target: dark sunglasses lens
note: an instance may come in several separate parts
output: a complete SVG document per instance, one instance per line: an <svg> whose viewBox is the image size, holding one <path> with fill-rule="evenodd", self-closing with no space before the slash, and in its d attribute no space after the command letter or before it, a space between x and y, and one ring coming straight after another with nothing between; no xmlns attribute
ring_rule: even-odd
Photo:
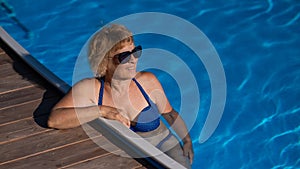
<svg viewBox="0 0 300 169"><path fill-rule="evenodd" d="M142 50L142 46L140 44L138 47L137 45L134 49L134 51L138 51Z"/></svg>
<svg viewBox="0 0 300 169"><path fill-rule="evenodd" d="M142 50L140 50L133 53L133 54L135 58L139 58L141 56L142 52Z"/></svg>
<svg viewBox="0 0 300 169"><path fill-rule="evenodd" d="M135 47L133 51L132 51L135 58L139 58L141 56L142 52L142 48L139 44L139 46Z"/></svg>
<svg viewBox="0 0 300 169"><path fill-rule="evenodd" d="M123 64L127 63L130 59L130 56L132 53L135 58L139 58L141 56L142 52L142 47L140 45L136 47L131 51L133 52L125 52L118 54L118 59L121 64Z"/></svg>
<svg viewBox="0 0 300 169"><path fill-rule="evenodd" d="M129 61L131 53L132 52L122 52L124 53L120 53L118 57L119 62L122 64L123 64Z"/></svg>

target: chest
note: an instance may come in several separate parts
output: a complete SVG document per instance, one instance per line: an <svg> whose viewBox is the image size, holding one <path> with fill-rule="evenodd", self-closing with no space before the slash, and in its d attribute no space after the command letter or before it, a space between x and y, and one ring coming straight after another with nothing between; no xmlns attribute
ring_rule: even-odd
<svg viewBox="0 0 300 169"><path fill-rule="evenodd" d="M102 97L102 105L110 106L119 109L122 114L127 116L131 120L135 119L135 117L139 115L139 114L145 107L149 106L147 99L143 93L139 90L139 88L133 86L127 90L129 91L117 92L109 88L104 88L104 91Z"/></svg>

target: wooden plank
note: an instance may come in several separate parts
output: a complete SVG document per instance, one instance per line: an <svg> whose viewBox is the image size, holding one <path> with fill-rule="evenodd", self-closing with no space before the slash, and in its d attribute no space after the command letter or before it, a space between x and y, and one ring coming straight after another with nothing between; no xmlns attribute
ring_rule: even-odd
<svg viewBox="0 0 300 169"><path fill-rule="evenodd" d="M12 63L8 63L1 65L1 69L0 80L1 78L0 85L0 94L1 94L12 91L21 89L30 86L34 85L39 87L42 86L46 89L51 88L56 90L52 93L61 94L60 92L48 83L40 76L29 67L22 62L14 60Z"/></svg>
<svg viewBox="0 0 300 169"><path fill-rule="evenodd" d="M0 94L3 94L7 92L10 92L10 90L18 90L25 87L31 86L35 86L39 87L44 86L50 86L46 82L38 77L37 76L36 74L29 73L25 75L21 75L14 72L4 71L0 76L1 81L0 82ZM57 91L56 92L57 94Z"/></svg>
<svg viewBox="0 0 300 169"><path fill-rule="evenodd" d="M81 168L96 169L100 169L98 168L105 169L120 169L129 168L127 169L139 167L142 165L130 158L126 157L121 157L117 155L111 154L107 156L100 156L97 158L96 156L95 158L91 160L85 161L81 163L74 165L61 168L61 169L65 168L70 169L77 169Z"/></svg>
<svg viewBox="0 0 300 169"><path fill-rule="evenodd" d="M12 60L0 46L0 66L2 66L2 64L10 63L14 62Z"/></svg>
<svg viewBox="0 0 300 169"><path fill-rule="evenodd" d="M0 144L1 146L0 152L1 156L0 163L6 163L12 160L20 159L29 157L33 155L37 155L44 152L49 150L50 149L55 149L59 147L65 146L69 144L87 139L89 139L88 137L82 129L82 128L79 127L77 128L66 130L53 130L45 132L22 139L4 143L5 144Z"/></svg>
<svg viewBox="0 0 300 169"><path fill-rule="evenodd" d="M2 69L2 66L6 67L10 67L12 68L11 70L16 72L20 74L27 74L31 73L32 74L36 74L28 65L23 62L22 61L20 58L18 60L17 58L12 60L7 54L2 54L4 55L0 55L0 65ZM5 64L11 64L10 65L10 66L8 65ZM6 66L5 66L3 65L7 65Z"/></svg>
<svg viewBox="0 0 300 169"><path fill-rule="evenodd" d="M0 145L16 141L21 139L25 139L29 137L43 133L51 130L53 129L48 129L38 126L32 117L28 117L28 118L21 119L0 125ZM84 129L84 133L88 132L90 138L91 137L96 137L100 135L100 134L93 129L85 125ZM107 144L108 141L105 142L102 139L101 146L103 143Z"/></svg>
<svg viewBox="0 0 300 169"><path fill-rule="evenodd" d="M27 118L19 120L9 123L1 124L0 127L0 145L16 140L28 137L47 131L43 128L37 125L34 121L32 117L28 117L30 118Z"/></svg>
<svg viewBox="0 0 300 169"><path fill-rule="evenodd" d="M145 169L147 167L142 166L138 166L134 168L132 169Z"/></svg>
<svg viewBox="0 0 300 169"><path fill-rule="evenodd" d="M17 78L21 78L17 76L11 77L13 76L8 76L10 77L2 78L2 81L0 83L0 95L3 94L5 94L9 92L13 92L27 88L28 88L35 86L31 83L27 81L22 81Z"/></svg>
<svg viewBox="0 0 300 169"><path fill-rule="evenodd" d="M0 66L3 63L9 63L18 62L22 62L22 59L18 57L16 53L7 46L6 43L4 43L0 38Z"/></svg>
<svg viewBox="0 0 300 169"><path fill-rule="evenodd" d="M8 90L10 90L9 86L12 85L17 87L12 87L13 89L17 89L18 85L21 86L20 82L21 83L26 83L24 84L30 83L34 85L46 87L50 85L47 81L38 74L29 66L24 62L20 58L16 57L14 52L7 48L6 50L11 54L10 58L5 52L4 54L0 56L0 61L1 69L2 71L0 76L2 82L10 81L12 79L12 83L7 83L11 85L5 87L8 87L7 91ZM5 89L1 89L4 85L0 87L0 93L6 91ZM8 77L12 74L14 74L14 77ZM12 78L17 78L15 79ZM21 81L18 80L20 79Z"/></svg>
<svg viewBox="0 0 300 169"><path fill-rule="evenodd" d="M28 77L25 78L24 76L33 76L37 77L37 75L33 72L27 69L24 69L24 71L18 73L15 69L19 69L18 68L14 68L12 64L10 63L6 63L1 65L1 71L0 78L4 80L4 78L6 78L10 76L18 77L18 79L23 80L27 78L28 80Z"/></svg>
<svg viewBox="0 0 300 169"><path fill-rule="evenodd" d="M76 144L67 145L67 146L50 151L34 156L18 160L8 163L1 165L0 166L2 168L11 168L18 169L29 168L33 169L48 168L57 168L67 166L81 161L85 161L87 159L91 159L95 157L110 155L111 153L108 152L102 149L92 141L90 140L85 140ZM101 136L100 135L99 139L105 137Z"/></svg>
<svg viewBox="0 0 300 169"><path fill-rule="evenodd" d="M1 47L0 50L0 54L1 56L4 52L5 53L3 49Z"/></svg>
<svg viewBox="0 0 300 169"><path fill-rule="evenodd" d="M34 153L18 158L14 158L11 160L0 163L0 166L6 168L27 168L31 166L30 168L52 168L68 166L72 166L87 162L93 160L103 157L110 154L106 151L102 149L102 147L106 147L107 150L115 151L119 151L119 149L111 145L105 137L97 135L92 141L88 138L62 145L63 146L57 146L54 148L49 147L45 150L40 152ZM140 164L133 159L120 157L117 155L113 155L117 159L121 158L127 161L131 161L131 163L135 163L135 166L140 166ZM101 144L101 148L97 145L93 141ZM20 147L20 151L26 151L26 148L21 149ZM23 144L23 147L28 147L29 145ZM36 144L32 142L30 147ZM92 136L96 134L97 133L92 133ZM86 132L90 132L88 128ZM44 142L43 138L40 142ZM50 136L51 139L56 139ZM18 146L14 148L19 149ZM2 147L6 148L5 146Z"/></svg>
<svg viewBox="0 0 300 169"><path fill-rule="evenodd" d="M35 100L43 97L44 89L42 89L34 87L29 87L31 88L25 88L16 92L12 92L6 93L0 95L0 103L1 103L0 107L0 111L3 109L14 106L15 105L21 104L21 103L30 101L31 100Z"/></svg>
<svg viewBox="0 0 300 169"><path fill-rule="evenodd" d="M33 116L33 111L38 107L41 102L42 99L38 99L36 100L31 100L27 102L23 102L22 104L5 109L1 110L0 111L0 123L1 125L5 123L7 123L21 119L31 117Z"/></svg>
<svg viewBox="0 0 300 169"><path fill-rule="evenodd" d="M8 76L16 75L16 73L13 69L12 67L12 63L4 63L2 64L1 65L1 72L0 77L1 79ZM2 60L1 58L0 61Z"/></svg>
<svg viewBox="0 0 300 169"><path fill-rule="evenodd" d="M48 117L52 107L58 102L61 97L59 94L59 96L55 96L52 90L48 90L44 93L43 98L39 98L35 100L30 100L26 102L23 102L17 105L12 105L14 106L4 108L0 110L0 125L4 125L6 123L12 123L19 120L23 118L33 117L34 118L36 123L41 126L43 127L47 127L47 123Z"/></svg>

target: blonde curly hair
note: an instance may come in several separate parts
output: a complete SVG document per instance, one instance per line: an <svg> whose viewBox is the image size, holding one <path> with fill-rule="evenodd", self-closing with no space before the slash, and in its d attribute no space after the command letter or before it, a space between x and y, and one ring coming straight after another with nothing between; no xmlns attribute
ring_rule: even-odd
<svg viewBox="0 0 300 169"><path fill-rule="evenodd" d="M107 26L102 29L94 34L89 43L88 59L90 64L91 68L95 74L96 77L102 77L106 75L107 68L108 62L108 57L114 52L122 48L127 44L129 43L130 44L134 42L132 35L132 34L125 26L116 24L112 24L112 25Z"/></svg>

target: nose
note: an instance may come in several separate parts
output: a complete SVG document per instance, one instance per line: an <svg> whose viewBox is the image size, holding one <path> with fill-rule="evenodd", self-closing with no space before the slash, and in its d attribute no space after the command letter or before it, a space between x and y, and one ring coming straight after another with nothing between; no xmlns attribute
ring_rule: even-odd
<svg viewBox="0 0 300 169"><path fill-rule="evenodd" d="M137 62L137 58L134 57L132 53L130 56L129 62L128 60L129 63L133 63L133 64Z"/></svg>

